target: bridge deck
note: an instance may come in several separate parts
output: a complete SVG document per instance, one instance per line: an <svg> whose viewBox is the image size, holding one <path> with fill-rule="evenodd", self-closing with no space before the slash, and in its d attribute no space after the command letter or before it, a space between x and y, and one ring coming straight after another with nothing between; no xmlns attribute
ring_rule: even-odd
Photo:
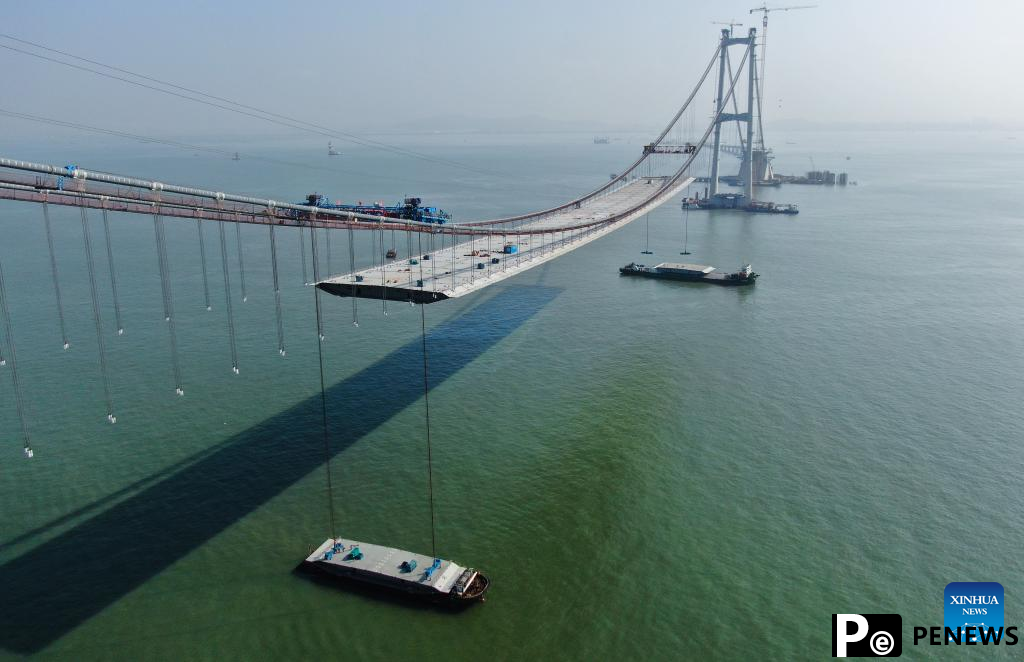
<svg viewBox="0 0 1024 662"><path fill-rule="evenodd" d="M423 253L413 255L419 264L412 264L409 258L386 260L382 254L376 258L385 264L352 273L329 277L316 284L323 290L334 295L426 303L465 295L515 275L582 246L624 225L666 202L691 182L693 178L683 178L673 186L664 189L666 178L652 177L633 180L614 191L583 203L578 207L558 211L509 229L502 237L488 235L459 243L455 236L444 234L422 236ZM521 235L524 230L534 231L552 229L549 233ZM517 247L516 253L504 252L506 243ZM560 229L580 225L588 226L571 230ZM433 239L433 252L429 247L429 239ZM418 251L419 240L413 248Z"/></svg>

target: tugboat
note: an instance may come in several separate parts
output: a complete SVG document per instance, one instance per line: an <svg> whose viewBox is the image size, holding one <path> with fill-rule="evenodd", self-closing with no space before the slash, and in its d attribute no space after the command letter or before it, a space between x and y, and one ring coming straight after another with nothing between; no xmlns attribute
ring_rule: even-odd
<svg viewBox="0 0 1024 662"><path fill-rule="evenodd" d="M490 585L488 577L478 570L462 567L450 561L383 546L336 538L326 540L302 562L304 568L355 581L376 585L406 593L411 596L431 601L455 604L466 604L483 600Z"/></svg>
<svg viewBox="0 0 1024 662"><path fill-rule="evenodd" d="M754 284L759 274L752 272L751 264L746 265L738 271L730 273L719 272L712 266L682 263L663 263L650 267L632 262L619 269L621 275L689 281L704 282L728 286L742 286Z"/></svg>

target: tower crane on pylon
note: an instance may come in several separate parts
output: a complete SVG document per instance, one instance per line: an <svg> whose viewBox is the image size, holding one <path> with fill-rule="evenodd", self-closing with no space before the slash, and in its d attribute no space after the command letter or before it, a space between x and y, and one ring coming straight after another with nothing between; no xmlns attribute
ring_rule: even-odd
<svg viewBox="0 0 1024 662"><path fill-rule="evenodd" d="M753 14L756 12L761 12L763 17L762 21L760 70L758 78L758 99L759 133L758 138L762 149L764 148L763 135L763 130L762 103L764 91L765 71L767 36L768 14L774 11L784 11L805 9L818 7L815 5L810 5L779 7L768 7L767 4L762 4L762 6L750 9L748 14Z"/></svg>

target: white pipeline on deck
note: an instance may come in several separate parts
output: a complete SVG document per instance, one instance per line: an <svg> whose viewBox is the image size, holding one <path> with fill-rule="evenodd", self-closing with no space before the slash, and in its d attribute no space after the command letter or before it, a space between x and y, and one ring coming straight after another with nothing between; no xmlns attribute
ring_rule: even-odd
<svg viewBox="0 0 1024 662"><path fill-rule="evenodd" d="M682 178L673 186L663 189L665 177L637 178L614 191L587 201L577 207L550 213L515 227L506 227L502 234L484 236L451 245L452 235L433 234L434 250L429 250L429 235L414 239L416 249L422 244L423 252L413 255L419 264L411 264L407 255L402 259L383 260L385 264L349 274L329 277L317 283L326 291L336 295L372 298L407 299L421 298L426 301L463 296L527 270L571 251L623 226L664 203L692 182L693 178ZM551 233L517 236L517 232L550 229ZM516 254L502 252L506 243L518 246ZM573 231L556 228L594 224Z"/></svg>

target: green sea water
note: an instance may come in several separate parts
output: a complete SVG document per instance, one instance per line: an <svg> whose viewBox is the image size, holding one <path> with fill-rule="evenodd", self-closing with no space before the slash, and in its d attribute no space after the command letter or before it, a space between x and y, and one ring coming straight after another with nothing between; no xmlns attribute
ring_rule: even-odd
<svg viewBox="0 0 1024 662"><path fill-rule="evenodd" d="M762 278L749 290L620 278L616 268L631 260L680 260L684 216L675 202L650 214L651 256L644 256L644 220L476 295L427 306L433 388L430 397L437 554L487 570L494 583L487 602L455 614L311 581L292 569L329 531L313 294L303 281L297 232L278 232L287 356L278 355L267 230L242 227L247 302L242 302L233 227L226 233L240 372L232 374L217 227L204 227L213 311L206 311L195 224L166 220L185 396L175 396L150 217L110 216L125 335L116 336L99 215L91 215L116 424L106 422L78 210L51 209L71 349L63 352L39 206L0 203L0 246L35 457L24 459L8 364L0 378L0 657L85 660L282 659L823 659L831 656L831 613L900 613L906 658L963 653L911 645L912 625L942 625L943 588L950 581L999 581L1006 589L1006 625L1020 624L1024 608L1021 433L1024 428L1024 213L1024 135L994 133L796 132L776 137L777 171L848 170L857 187L783 187L764 196L801 205L799 217L689 212L687 260L731 269L749 261ZM263 141L246 150L319 168L213 158L144 145L4 141L4 155L290 200L314 190L345 200L389 200L416 194L466 220L544 208L595 187L636 158L640 135L598 146L582 135L462 136L410 137L416 148L489 172L455 170L356 147L331 160L320 146ZM360 300L355 327L351 300L324 296L326 368L336 523L343 536L430 553L419 309ZM331 272L347 271L347 234L332 235ZM1015 649L1002 647L974 654L1010 658ZM358 239L357 259L369 261L369 239Z"/></svg>

